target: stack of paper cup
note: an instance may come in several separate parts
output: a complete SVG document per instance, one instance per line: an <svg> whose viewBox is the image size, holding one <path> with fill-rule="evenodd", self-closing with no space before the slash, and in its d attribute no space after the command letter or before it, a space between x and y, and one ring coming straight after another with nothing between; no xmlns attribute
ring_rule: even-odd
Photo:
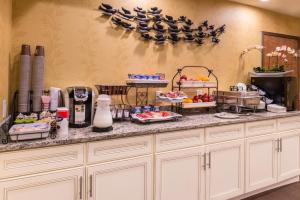
<svg viewBox="0 0 300 200"><path fill-rule="evenodd" d="M59 88L54 87L50 87L50 96L51 98L50 111L56 111L58 107L59 102L59 98L61 89Z"/></svg>
<svg viewBox="0 0 300 200"><path fill-rule="evenodd" d="M31 71L31 56L30 47L31 46L23 44L25 45L22 45L20 60L19 80L19 84L18 103L18 112L24 113L25 112L29 112L29 99Z"/></svg>
<svg viewBox="0 0 300 200"><path fill-rule="evenodd" d="M42 110L41 105L41 96L43 95L44 87L44 47L40 46L37 46L36 49L35 56L33 61L32 78L32 89L33 93L32 98L33 108L33 112L39 112Z"/></svg>

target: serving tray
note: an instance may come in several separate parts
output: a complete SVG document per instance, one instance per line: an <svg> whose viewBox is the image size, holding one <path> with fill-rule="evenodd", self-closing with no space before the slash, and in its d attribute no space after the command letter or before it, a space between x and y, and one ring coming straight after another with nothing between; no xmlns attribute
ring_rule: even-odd
<svg viewBox="0 0 300 200"><path fill-rule="evenodd" d="M169 112L170 114L170 116L164 117L148 118L146 119L138 117L137 114L133 114L131 115L132 121L142 123L144 124L149 123L161 122L177 120L181 118L183 116L181 115L173 112Z"/></svg>

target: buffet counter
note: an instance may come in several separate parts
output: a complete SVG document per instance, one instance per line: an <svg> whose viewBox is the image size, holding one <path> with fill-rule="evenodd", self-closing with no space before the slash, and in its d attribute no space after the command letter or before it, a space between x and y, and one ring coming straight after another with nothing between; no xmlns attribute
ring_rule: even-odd
<svg viewBox="0 0 300 200"><path fill-rule="evenodd" d="M217 200L240 199L278 187L299 181L300 169L300 112L290 112L282 114L260 113L229 120L216 118L213 114L186 116L179 121L144 125L136 124L129 122L115 123L113 131L105 133L92 133L91 128L77 129L70 129L69 137L14 143L0 146L0 200L11 199L20 199L19 197L31 197L50 196L55 192L59 193L63 200L75 199L86 200L102 199L161 200L180 200L184 199L195 200Z"/></svg>
<svg viewBox="0 0 300 200"><path fill-rule="evenodd" d="M3 152L37 148L70 144L82 143L89 142L107 140L119 138L138 136L156 134L177 131L201 128L211 127L234 124L240 123L260 121L272 119L284 118L296 116L300 116L300 111L293 111L295 112L279 113L272 113L268 112L258 113L254 113L249 116L242 116L237 119L223 119L217 118L212 114L205 114L199 115L185 116L178 121L170 122L147 124L147 125L128 122L122 122L114 123L113 127L113 131L102 133L93 133L91 127L78 129L69 129L69 137L61 137L58 135L56 139L48 139L5 144L5 145L0 144L0 153ZM300 120L299 122L299 129L300 127Z"/></svg>

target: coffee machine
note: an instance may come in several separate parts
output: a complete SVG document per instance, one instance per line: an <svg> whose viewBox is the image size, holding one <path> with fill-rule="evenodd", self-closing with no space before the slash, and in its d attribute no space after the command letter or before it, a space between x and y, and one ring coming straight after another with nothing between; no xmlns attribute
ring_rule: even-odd
<svg viewBox="0 0 300 200"><path fill-rule="evenodd" d="M66 98L66 104L69 109L69 127L74 128L81 128L90 126L92 124L94 112L94 93L92 89L88 87L77 86L75 87L68 87L66 93L67 91Z"/></svg>

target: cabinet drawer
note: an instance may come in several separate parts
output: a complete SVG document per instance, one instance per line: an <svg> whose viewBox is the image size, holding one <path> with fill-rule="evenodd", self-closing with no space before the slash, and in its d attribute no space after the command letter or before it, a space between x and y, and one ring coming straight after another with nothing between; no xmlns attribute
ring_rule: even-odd
<svg viewBox="0 0 300 200"><path fill-rule="evenodd" d="M267 134L276 133L277 128L276 125L276 120L268 120L264 121L254 122L246 123L245 132L246 130L246 137L256 136L261 135Z"/></svg>
<svg viewBox="0 0 300 200"><path fill-rule="evenodd" d="M221 142L230 140L239 139L244 137L244 124L236 124L232 125L228 125L215 127L210 128L206 128L205 133L205 142L209 144L210 143Z"/></svg>
<svg viewBox="0 0 300 200"><path fill-rule="evenodd" d="M156 151L159 152L173 150L177 149L186 148L202 145L204 144L204 129L193 129L195 130L179 131L173 132L160 134L156 135Z"/></svg>
<svg viewBox="0 0 300 200"><path fill-rule="evenodd" d="M88 143L88 158L87 162L89 163L106 162L114 160L123 159L132 157L145 155L150 154L152 153L153 149L153 136L151 135L149 136L143 136L130 138L120 139L98 142Z"/></svg>
<svg viewBox="0 0 300 200"><path fill-rule="evenodd" d="M35 149L33 150L27 150L14 152L4 153L0 153L0 178L7 178L44 172L67 168L80 166L84 164L84 147L81 143L80 145L72 145L56 147Z"/></svg>
<svg viewBox="0 0 300 200"><path fill-rule="evenodd" d="M286 118L278 119L278 130L282 131L287 130L299 129L300 127L300 117L298 116L294 117L292 117Z"/></svg>

